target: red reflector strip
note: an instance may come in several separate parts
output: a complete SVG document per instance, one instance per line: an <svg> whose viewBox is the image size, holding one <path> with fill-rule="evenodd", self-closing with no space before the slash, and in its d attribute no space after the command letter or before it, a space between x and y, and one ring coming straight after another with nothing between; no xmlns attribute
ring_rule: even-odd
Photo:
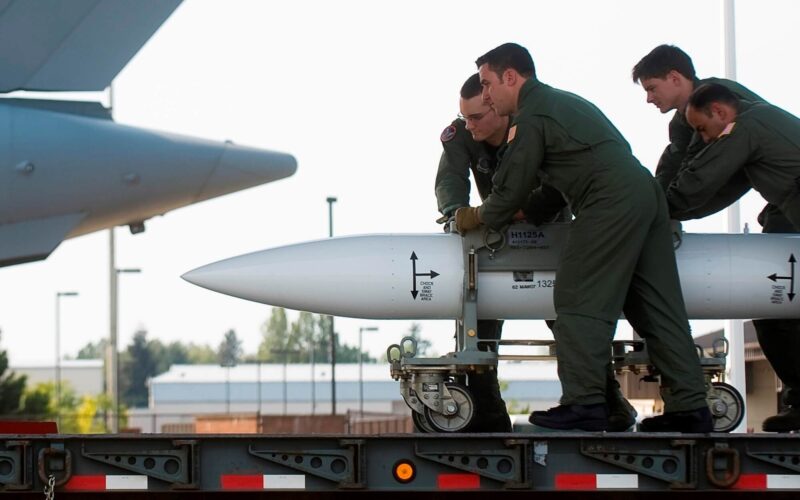
<svg viewBox="0 0 800 500"><path fill-rule="evenodd" d="M262 490L264 485L263 475L222 475L220 479L220 485L223 490Z"/></svg>
<svg viewBox="0 0 800 500"><path fill-rule="evenodd" d="M274 490L305 489L305 475L222 475L220 478L220 485L223 490Z"/></svg>
<svg viewBox="0 0 800 500"><path fill-rule="evenodd" d="M731 487L734 489L738 489L749 490L756 489L758 490L767 488L767 478L766 474L741 474L738 481Z"/></svg>
<svg viewBox="0 0 800 500"><path fill-rule="evenodd" d="M437 479L437 485L439 489L453 490L456 489L476 489L480 488L480 476L473 474L440 474Z"/></svg>
<svg viewBox="0 0 800 500"><path fill-rule="evenodd" d="M72 477L61 489L68 491L95 491L118 490L144 490L148 489L148 480L147 476L141 475L77 475Z"/></svg>
<svg viewBox="0 0 800 500"><path fill-rule="evenodd" d="M732 488L742 490L784 489L800 489L800 475L742 474L739 479Z"/></svg>
<svg viewBox="0 0 800 500"><path fill-rule="evenodd" d="M595 474L557 474L555 480L555 486L557 490L592 490L596 489L596 479Z"/></svg>
<svg viewBox="0 0 800 500"><path fill-rule="evenodd" d="M557 474L555 480L557 490L573 490L634 489L638 489L638 475L634 474Z"/></svg>
<svg viewBox="0 0 800 500"><path fill-rule="evenodd" d="M105 475L97 475L95 476L72 476L70 480L62 487L63 490L70 491L105 491Z"/></svg>

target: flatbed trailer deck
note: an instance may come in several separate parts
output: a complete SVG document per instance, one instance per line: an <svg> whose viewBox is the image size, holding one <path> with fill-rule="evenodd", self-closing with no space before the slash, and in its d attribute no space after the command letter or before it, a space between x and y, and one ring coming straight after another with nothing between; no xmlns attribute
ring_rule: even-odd
<svg viewBox="0 0 800 500"><path fill-rule="evenodd" d="M60 435L0 435L0 498L43 498L49 484L53 486L53 498L333 498L378 494L396 497L442 498L453 495L497 493L507 497L602 498L665 498L676 494L714 498L757 494L775 498L800 498L800 434L743 434L549 433L520 432L503 434L276 435Z"/></svg>

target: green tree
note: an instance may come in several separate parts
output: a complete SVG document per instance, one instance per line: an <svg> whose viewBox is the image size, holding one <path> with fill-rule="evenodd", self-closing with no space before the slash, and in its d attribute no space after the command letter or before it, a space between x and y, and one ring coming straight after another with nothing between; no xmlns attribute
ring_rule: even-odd
<svg viewBox="0 0 800 500"><path fill-rule="evenodd" d="M239 363L243 356L242 342L238 338L234 330L230 329L225 334L223 340L220 344L217 353L218 364L225 366L233 366Z"/></svg>
<svg viewBox="0 0 800 500"><path fill-rule="evenodd" d="M319 336L318 333L317 321L312 313L306 312L300 312L296 321L291 324L290 334L287 338L286 345L286 350L294 352L288 358L289 363L307 363L311 361L312 346L317 345ZM314 353L316 362L316 353Z"/></svg>
<svg viewBox="0 0 800 500"><path fill-rule="evenodd" d="M184 344L178 341L174 341L166 345L164 349L164 359L160 368L159 373L162 373L168 370L172 365L179 364L189 364L189 348Z"/></svg>
<svg viewBox="0 0 800 500"><path fill-rule="evenodd" d="M408 336L413 337L417 342L417 356L434 356L435 354L431 352L432 344L430 340L422 338L421 333L421 327L419 323L414 322L410 326L408 332Z"/></svg>
<svg viewBox="0 0 800 500"><path fill-rule="evenodd" d="M120 373L119 384L121 401L129 407L142 407L148 404L148 395L147 380L157 374L158 364L157 354L154 347L147 339L147 332L139 329L134 335L132 342L120 356Z"/></svg>
<svg viewBox="0 0 800 500"><path fill-rule="evenodd" d="M105 359L106 351L106 347L108 343L107 339L104 338L96 342L89 342L77 352L76 359Z"/></svg>
<svg viewBox="0 0 800 500"><path fill-rule="evenodd" d="M22 399L21 412L26 418L42 420L53 419L56 414L54 390L54 383L39 383L32 387L25 390ZM62 402L65 392L65 384L62 384Z"/></svg>
<svg viewBox="0 0 800 500"><path fill-rule="evenodd" d="M317 315L307 312L300 312L296 320L289 324L284 308L273 308L270 317L262 326L262 339L255 357L248 356L246 361L255 361L283 363L285 352L289 352L287 359L288 363L309 363L312 359L317 363L330 363L330 335L331 317L326 315ZM336 342L337 363L354 363L358 361L358 347L341 343L337 333ZM375 359L364 354L363 362L375 362Z"/></svg>
<svg viewBox="0 0 800 500"><path fill-rule="evenodd" d="M332 317L327 315L321 315L317 317L317 325L319 332L320 341L315 346L316 359L320 362L329 363L331 362L330 341L332 322ZM338 346L338 335L336 335L336 343ZM336 350L338 355L339 349ZM336 361L339 361L338 356Z"/></svg>
<svg viewBox="0 0 800 500"><path fill-rule="evenodd" d="M287 339L289 335L289 327L285 309L278 307L273 307L269 318L261 327L262 338L257 351L257 359L264 362L282 362L282 355L274 353L280 351L287 349Z"/></svg>
<svg viewBox="0 0 800 500"><path fill-rule="evenodd" d="M99 433L107 431L104 417L104 413L112 410L109 398L104 394L93 396L87 394L79 398L69 384L63 383L61 389L61 403L57 405L55 393L55 384L51 382L37 384L33 387L26 390L23 396L22 413L26 418L41 420L57 421L59 432L71 434ZM120 424L124 428L128 423L122 406L123 415Z"/></svg>
<svg viewBox="0 0 800 500"><path fill-rule="evenodd" d="M27 378L23 375L16 375L13 371L9 371L9 364L7 352L4 350L0 350L0 414L10 414L19 412L22 398L25 388ZM2 332L0 330L0 337Z"/></svg>
<svg viewBox="0 0 800 500"><path fill-rule="evenodd" d="M187 347L187 362L191 364L215 364L217 361L217 352L207 344L200 345L200 344L189 343Z"/></svg>
<svg viewBox="0 0 800 500"><path fill-rule="evenodd" d="M435 357L438 355L433 351L431 350L432 344L429 340L422 338L421 333L421 326L415 322L410 325L406 336L414 338L417 342L417 351L416 356L425 357ZM388 362L385 351L380 358L381 362Z"/></svg>

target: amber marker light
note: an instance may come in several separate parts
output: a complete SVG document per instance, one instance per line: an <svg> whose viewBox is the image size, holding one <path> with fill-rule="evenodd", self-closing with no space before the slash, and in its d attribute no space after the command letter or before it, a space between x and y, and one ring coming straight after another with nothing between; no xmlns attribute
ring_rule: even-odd
<svg viewBox="0 0 800 500"><path fill-rule="evenodd" d="M415 466L411 461L407 460L400 460L394 465L393 470L393 475L396 480L401 483L409 483L414 479L416 474L416 470Z"/></svg>

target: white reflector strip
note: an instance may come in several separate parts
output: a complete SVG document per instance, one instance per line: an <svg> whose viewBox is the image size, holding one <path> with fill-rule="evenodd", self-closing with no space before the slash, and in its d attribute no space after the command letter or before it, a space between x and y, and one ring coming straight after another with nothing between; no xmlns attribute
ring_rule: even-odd
<svg viewBox="0 0 800 500"><path fill-rule="evenodd" d="M263 475L263 489L305 489L305 475Z"/></svg>
<svg viewBox="0 0 800 500"><path fill-rule="evenodd" d="M596 489L638 489L638 475L634 474L596 474Z"/></svg>
<svg viewBox="0 0 800 500"><path fill-rule="evenodd" d="M800 489L800 475L767 475L767 489Z"/></svg>
<svg viewBox="0 0 800 500"><path fill-rule="evenodd" d="M148 487L148 477L143 475L106 475L106 490L146 490Z"/></svg>

